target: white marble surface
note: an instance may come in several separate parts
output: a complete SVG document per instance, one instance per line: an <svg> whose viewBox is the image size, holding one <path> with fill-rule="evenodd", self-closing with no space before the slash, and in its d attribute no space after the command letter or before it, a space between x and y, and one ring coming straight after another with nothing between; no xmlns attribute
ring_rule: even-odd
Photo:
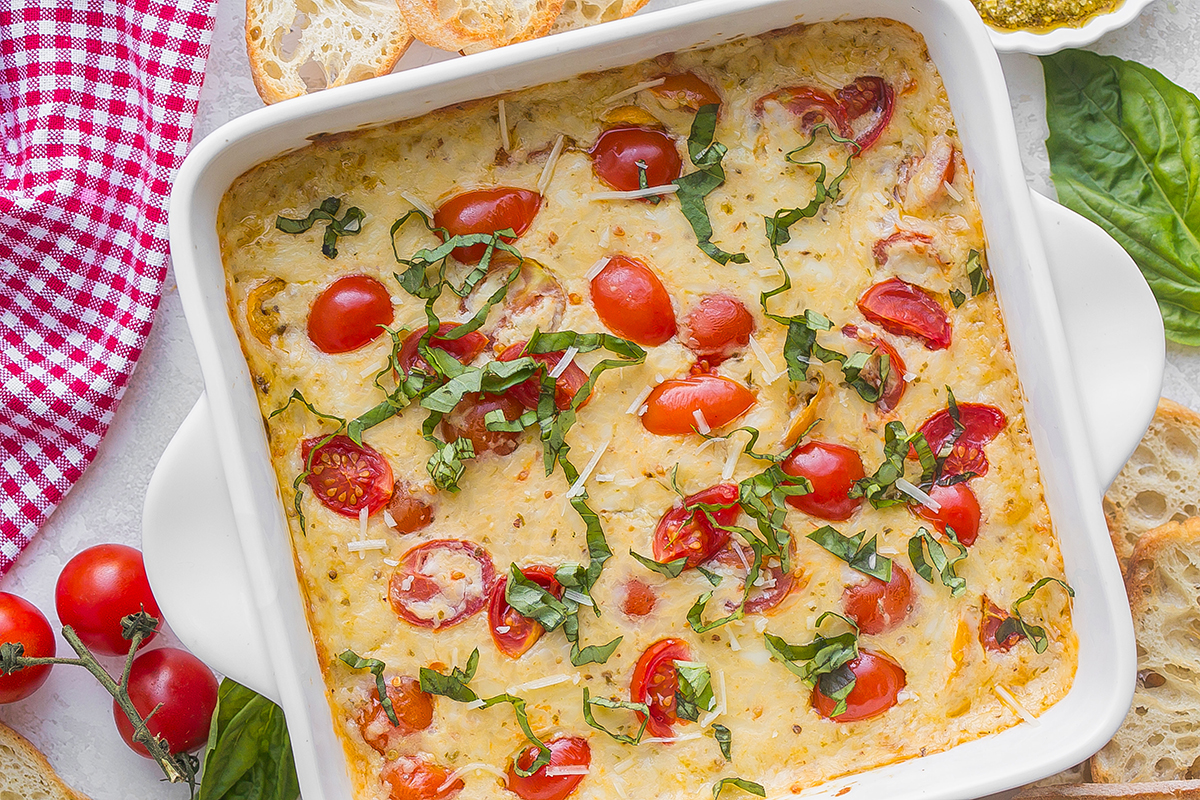
<svg viewBox="0 0 1200 800"><path fill-rule="evenodd" d="M169 274L155 327L123 402L94 463L0 585L0 590L17 593L38 605L54 623L53 585L65 561L84 547L104 541L139 544L141 509L146 487L159 456L203 388L173 278ZM115 732L108 695L90 676L76 668L58 667L40 692L22 702L0 707L0 720L19 730L41 748L68 782L96 800L143 800L156 797L186 798L186 789L164 785L157 766L127 749ZM1200 5L1159 0L1135 24L1098 42L1096 50L1142 61L1194 91L1200 90ZM250 79L242 35L243 6L236 0L222 0L201 104L197 140L228 120L261 106ZM1003 61L1022 145L1027 177L1033 188L1051 194L1044 145L1045 129L1041 69L1035 57L1008 55ZM1170 345L1164 394L1200 410L1200 350ZM405 58L401 65L415 65L441 56L417 46ZM60 653L70 650L60 639ZM654 5L676 4L657 0Z"/></svg>

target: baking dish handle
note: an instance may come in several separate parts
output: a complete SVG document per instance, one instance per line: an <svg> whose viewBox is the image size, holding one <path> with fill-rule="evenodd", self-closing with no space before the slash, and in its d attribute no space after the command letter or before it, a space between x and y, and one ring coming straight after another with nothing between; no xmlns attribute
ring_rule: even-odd
<svg viewBox="0 0 1200 800"><path fill-rule="evenodd" d="M1155 298L1134 261L1112 237L1092 222L1052 200L1033 191L1033 204L1040 226L1073 367L1100 486L1106 490L1139 443L1152 418L1160 395L1166 360L1163 322Z"/></svg>
<svg viewBox="0 0 1200 800"><path fill-rule="evenodd" d="M271 662L265 647L218 450L206 395L202 395L168 445L150 480L143 511L143 552L151 588L168 624L184 645L214 669L278 703L278 691Z"/></svg>

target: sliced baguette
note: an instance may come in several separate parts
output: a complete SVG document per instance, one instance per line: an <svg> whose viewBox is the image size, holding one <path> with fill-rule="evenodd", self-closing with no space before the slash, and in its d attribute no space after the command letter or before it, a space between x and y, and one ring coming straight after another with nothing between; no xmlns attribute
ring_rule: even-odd
<svg viewBox="0 0 1200 800"><path fill-rule="evenodd" d="M1200 414L1163 397L1142 441L1105 495L1104 508L1113 544L1124 570L1136 544L1141 535L1170 521L1177 521L1200 515Z"/></svg>
<svg viewBox="0 0 1200 800"><path fill-rule="evenodd" d="M550 30L551 34L581 28L630 16L644 6L648 0L564 0L561 12Z"/></svg>
<svg viewBox="0 0 1200 800"><path fill-rule="evenodd" d="M1163 781L1161 782L1104 784L1077 784L1025 789L1015 796L1012 800L1099 800L1106 798L1125 800L1200 800L1200 781Z"/></svg>
<svg viewBox="0 0 1200 800"><path fill-rule="evenodd" d="M273 103L314 91L389 73L413 40L394 0L246 0L246 37L248 54L254 82L264 102Z"/></svg>
<svg viewBox="0 0 1200 800"><path fill-rule="evenodd" d="M564 0L392 0L397 4L413 36L428 45L445 50L475 52L547 35L562 9Z"/></svg>
<svg viewBox="0 0 1200 800"><path fill-rule="evenodd" d="M4 800L89 800L86 796L75 791L60 779L43 754L22 736L0 722L0 797Z"/></svg>
<svg viewBox="0 0 1200 800"><path fill-rule="evenodd" d="M1143 534L1134 548L1125 580L1138 644L1138 679L1130 712L1113 739L1090 760L1094 781L1116 783L1200 778L1200 518L1191 518L1182 523L1172 522Z"/></svg>

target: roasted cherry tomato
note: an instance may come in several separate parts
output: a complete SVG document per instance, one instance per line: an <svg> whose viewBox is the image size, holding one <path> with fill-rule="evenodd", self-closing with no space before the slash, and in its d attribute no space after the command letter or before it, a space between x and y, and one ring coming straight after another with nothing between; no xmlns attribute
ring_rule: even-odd
<svg viewBox="0 0 1200 800"><path fill-rule="evenodd" d="M913 209L927 207L947 193L946 187L953 183L956 170L955 147L952 140L944 134L939 134L934 139L929 149L908 171L905 183L904 203L906 208Z"/></svg>
<svg viewBox="0 0 1200 800"><path fill-rule="evenodd" d="M669 184L681 176L682 162L674 140L662 130L636 126L619 126L603 131L587 154L592 158L594 172L601 181L618 191L631 191L639 189L642 171L636 163L640 161L645 165L644 174L647 188Z"/></svg>
<svg viewBox="0 0 1200 800"><path fill-rule="evenodd" d="M621 602L622 611L629 617L641 617L646 616L652 612L657 602L657 597L653 589L641 580L631 579L624 584L624 595Z"/></svg>
<svg viewBox="0 0 1200 800"><path fill-rule="evenodd" d="M883 390L875 404L881 412L888 413L895 409L902 398L907 385L905 378L907 367L897 351L883 339L853 325L847 325L842 328L843 335L861 342L875 352L861 372L861 377L874 387L879 388L884 355L888 360L888 368Z"/></svg>
<svg viewBox="0 0 1200 800"><path fill-rule="evenodd" d="M450 772L445 768L421 756L401 756L393 761L386 761L380 773L380 778L390 787L389 800L448 800L458 794L466 786L461 779L449 780Z"/></svg>
<svg viewBox="0 0 1200 800"><path fill-rule="evenodd" d="M782 603L797 585L795 573L783 571L781 559L776 555L765 554L759 573L759 577L746 600L744 612L755 614L768 612ZM753 557L753 550L732 539L726 547L715 556L714 561L730 572L736 578L731 583L737 587L736 598L725 599L726 612L733 612L740 603L745 578L748 574Z"/></svg>
<svg viewBox="0 0 1200 800"><path fill-rule="evenodd" d="M318 349L325 353L336 354L355 350L376 339L384 333L384 326L390 325L394 319L394 312L389 291L377 279L362 275L353 275L338 279L324 290L314 302L310 310L307 329L309 338Z"/></svg>
<svg viewBox="0 0 1200 800"><path fill-rule="evenodd" d="M389 463L382 455L368 445L357 445L346 435L338 435L330 439L324 436L315 437L302 442L301 455L304 465L310 465L310 471L305 480L317 498L332 511L347 516L358 517L364 506L370 515L384 507L390 499L394 486L394 477Z"/></svg>
<svg viewBox="0 0 1200 800"><path fill-rule="evenodd" d="M1001 624L1011 616L985 596L982 599L982 614L980 626L980 640L983 647L987 650L995 652L1006 652L1025 636L1021 631L1015 629L1008 632L1002 640L997 638Z"/></svg>
<svg viewBox="0 0 1200 800"><path fill-rule="evenodd" d="M697 112L703 105L721 104L721 98L713 87L694 73L690 72L668 74L661 77L663 82L652 88L652 93L678 106Z"/></svg>
<svg viewBox="0 0 1200 800"><path fill-rule="evenodd" d="M890 333L918 338L928 350L947 349L951 343L952 333L950 320L945 310L935 298L922 288L893 277L869 288L859 299L857 303L859 309L867 319L878 324Z"/></svg>
<svg viewBox="0 0 1200 800"><path fill-rule="evenodd" d="M893 115L894 107L894 91L882 78L875 76L862 76L837 91L836 95L853 130L853 139L864 151L877 141Z"/></svg>
<svg viewBox="0 0 1200 800"><path fill-rule="evenodd" d="M510 606L506 600L507 576L500 576L491 591L488 602L488 622L492 637L497 647L506 655L515 659L527 652L545 631L539 623L522 615ZM555 580L553 567L536 565L520 569L525 578L539 585L557 598L561 598L564 588Z"/></svg>
<svg viewBox="0 0 1200 800"><path fill-rule="evenodd" d="M881 653L861 649L858 657L847 664L857 680L846 699L847 710L836 716L831 716L837 705L836 701L825 695L821 688L824 675L812 692L813 707L822 716L838 722L852 722L873 717L889 709L897 703L899 693L906 685L905 671L894 661Z"/></svg>
<svg viewBox="0 0 1200 800"><path fill-rule="evenodd" d="M756 113L760 114L768 103L778 103L798 118L801 130L807 133L811 131L818 125L827 124L842 138L851 138L852 131L842 105L832 96L822 90L807 86L799 86L780 89L759 99L755 106Z"/></svg>
<svg viewBox="0 0 1200 800"><path fill-rule="evenodd" d="M746 347L755 328L755 320L743 302L728 295L718 294L703 297L695 309L690 312L684 323L684 332L681 338L686 347L711 366L715 366L734 355Z"/></svg>
<svg viewBox="0 0 1200 800"><path fill-rule="evenodd" d="M670 509L660 520L653 536L653 554L656 561L664 563L687 557L686 568L693 568L715 555L729 540L730 534L713 524L732 526L742 509L738 504L739 490L735 484L719 484L684 498L683 502ZM721 506L706 515L704 511L692 507L703 504Z"/></svg>
<svg viewBox="0 0 1200 800"><path fill-rule="evenodd" d="M518 238L529 228L540 207L542 199L537 192L507 186L466 192L451 198L442 204L434 214L434 225L448 231L451 236L482 233L491 234L499 230L512 229ZM453 249L452 256L463 264L477 264L486 252L487 244L476 244ZM511 243L515 238L501 237L503 241Z"/></svg>
<svg viewBox="0 0 1200 800"><path fill-rule="evenodd" d="M812 491L807 494L786 497L787 503L809 515L828 520L841 521L849 519L860 507L863 501L862 497L850 497L849 493L855 482L865 477L862 461L857 451L844 445L815 441L811 441L793 450L781 467L786 474L807 478L812 485Z"/></svg>
<svg viewBox="0 0 1200 800"><path fill-rule="evenodd" d="M659 277L642 261L623 255L614 255L590 282L592 303L602 323L615 334L645 346L656 346L664 343L675 335L677 327L670 296Z"/></svg>
<svg viewBox="0 0 1200 800"><path fill-rule="evenodd" d="M186 651L165 647L140 653L134 660L129 674L128 693L135 708L144 719L153 712L146 722L151 733L166 739L170 753L191 752L203 746L208 739L211 718L217 704L218 682L210 669L196 657ZM133 740L133 725L114 699L112 707L117 729L128 746L144 757L151 757L145 746Z"/></svg>
<svg viewBox="0 0 1200 800"><path fill-rule="evenodd" d="M37 607L22 598L10 593L0 592L0 643L21 643L24 647L24 655L28 657L49 658L56 656L56 641L49 623ZM48 678L52 664L25 668L7 675L0 675L0 704L12 703L32 695Z"/></svg>
<svg viewBox="0 0 1200 800"><path fill-rule="evenodd" d="M415 626L437 629L444 629L460 623L483 608L497 578L491 557L482 546L456 538L430 541L412 548L402 556L389 582L389 597L393 610L401 619Z"/></svg>
<svg viewBox="0 0 1200 800"><path fill-rule="evenodd" d="M959 542L965 546L970 546L975 542L978 534L981 517L980 507L977 498L965 481L948 486L935 485L927 493L940 507L937 512L923 504L909 505L910 510L919 517L932 522L937 530L945 536L947 526L953 530Z"/></svg>
<svg viewBox="0 0 1200 800"><path fill-rule="evenodd" d="M468 395L448 414L442 419L441 430L447 442L463 438L470 438L477 456L489 452L499 456L507 456L517 449L521 432L488 430L486 426L486 414L499 408L508 421L517 420L525 409L521 402L508 393L502 395L480 394Z"/></svg>
<svg viewBox="0 0 1200 800"><path fill-rule="evenodd" d="M466 334L456 339L441 338L448 332L459 327L459 323L446 322L439 325L438 334L430 338L428 346L442 350L454 357L463 364L467 364L474 360L487 346L487 338L477 331ZM425 372L431 371L429 364L419 351L420 341L428 330L427 326L416 329L408 335L402 344L397 358L399 366L407 375L414 367Z"/></svg>
<svg viewBox="0 0 1200 800"><path fill-rule="evenodd" d="M646 400L647 410L640 419L649 432L660 435L680 435L702 429L697 413L702 414L704 422L712 429L718 429L738 418L752 407L756 401L755 395L744 386L728 378L710 374L699 374L680 379L670 379L655 387Z"/></svg>
<svg viewBox="0 0 1200 800"><path fill-rule="evenodd" d="M915 231L907 230L898 230L890 235L878 240L872 248L872 254L876 264L881 267L888 262L892 248L898 245L903 245L922 252L928 251L933 245L934 241L931 235Z"/></svg>
<svg viewBox="0 0 1200 800"><path fill-rule="evenodd" d="M678 688L678 678L675 661L691 661L690 651L686 643L679 639L667 638L654 643L640 656L633 673L631 685L631 700L649 705L648 734L653 737L667 738L673 736L673 726L678 720L676 713L676 692ZM645 719L644 715L638 712L639 719Z"/></svg>
<svg viewBox="0 0 1200 800"><path fill-rule="evenodd" d="M382 754L396 749L401 738L430 727L433 717L433 696L421 690L419 680L410 676L396 676L387 681L387 695L391 702L399 724L393 725L377 695L375 687L371 686L368 703L358 711L357 720L364 742Z"/></svg>
<svg viewBox="0 0 1200 800"><path fill-rule="evenodd" d="M847 586L843 592L842 603L846 615L855 622L862 634L879 634L895 628L907 617L913 607L913 596L911 580L907 572L897 561L893 559L891 580L886 583L876 577L864 576L867 581Z"/></svg>
<svg viewBox="0 0 1200 800"><path fill-rule="evenodd" d="M149 586L141 552L132 547L119 544L101 544L86 549L75 555L64 567L57 581L55 596L56 607L61 624L71 626L87 646L94 652L106 655L126 655L131 643L123 637L121 621L124 616L143 611L161 621L162 616ZM157 635L156 631L142 641L143 646Z"/></svg>
<svg viewBox="0 0 1200 800"><path fill-rule="evenodd" d="M941 475L945 477L970 472L980 476L988 472L989 464L983 448L1007 426L1007 418L1001 410L991 405L972 403L957 403L959 418L964 430L954 443L950 454L944 463ZM919 430L924 436L934 454L938 454L947 440L952 436L955 426L948 408L937 412L922 424Z"/></svg>
<svg viewBox="0 0 1200 800"><path fill-rule="evenodd" d="M396 481L386 510L391 517L392 527L397 531L404 534L412 533L429 525L433 518L432 506L417 496L412 485L404 481Z"/></svg>
<svg viewBox="0 0 1200 800"><path fill-rule="evenodd" d="M587 374L572 360L555 380L555 405L560 411L569 408L575 395L587 383ZM530 379L509 389L508 392L527 408L536 409L538 405L540 386L538 378ZM547 353L530 355L534 360L543 366L547 372L552 372L559 364L564 356L563 350ZM511 361L525 355L526 342L519 342L511 345L499 354L498 361ZM589 401L584 399L583 405Z"/></svg>
<svg viewBox="0 0 1200 800"><path fill-rule="evenodd" d="M507 788L524 800L563 800L571 794L585 778L586 774L553 774L557 768L568 768L589 767L591 758L590 747L586 739L579 737L559 737L545 743L552 753L549 764L538 768L527 778L517 774L516 767L526 770L534 763L539 751L536 746L530 745L521 751L509 766L507 776Z"/></svg>

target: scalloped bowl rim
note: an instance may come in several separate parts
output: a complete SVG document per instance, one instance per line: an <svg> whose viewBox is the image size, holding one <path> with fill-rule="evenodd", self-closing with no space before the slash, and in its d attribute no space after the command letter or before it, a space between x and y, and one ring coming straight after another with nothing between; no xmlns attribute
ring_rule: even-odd
<svg viewBox="0 0 1200 800"><path fill-rule="evenodd" d="M1057 28L1040 34L1027 31L1003 31L988 27L989 36L996 50L1001 53L1027 53L1035 55L1048 55L1068 48L1079 47L1093 43L1106 34L1117 30L1133 22L1153 0L1125 0L1123 4L1115 10L1096 16L1083 26Z"/></svg>

